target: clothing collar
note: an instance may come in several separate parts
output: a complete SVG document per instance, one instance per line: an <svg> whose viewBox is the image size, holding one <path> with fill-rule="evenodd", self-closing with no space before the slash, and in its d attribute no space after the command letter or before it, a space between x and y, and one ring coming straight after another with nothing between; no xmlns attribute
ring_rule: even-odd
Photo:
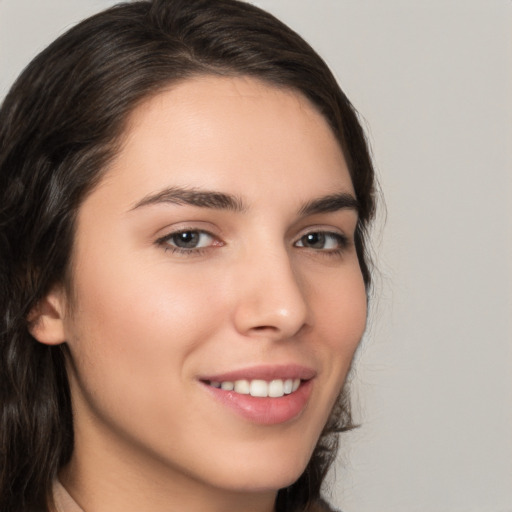
<svg viewBox="0 0 512 512"><path fill-rule="evenodd" d="M58 480L55 480L53 487L53 494L56 512L85 512L76 502Z"/></svg>

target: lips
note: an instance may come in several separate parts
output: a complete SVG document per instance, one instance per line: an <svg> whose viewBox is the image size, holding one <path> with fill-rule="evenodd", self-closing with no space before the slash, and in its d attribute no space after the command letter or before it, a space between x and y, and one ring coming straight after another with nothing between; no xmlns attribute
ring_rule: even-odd
<svg viewBox="0 0 512 512"><path fill-rule="evenodd" d="M217 374L200 376L199 379L203 381L216 382L226 382L224 381L234 382L238 380L264 380L268 382L277 379L285 380L290 379L310 380L316 376L316 370L305 366L294 364L288 364L286 365L267 365L253 366L233 371Z"/></svg>
<svg viewBox="0 0 512 512"><path fill-rule="evenodd" d="M222 404L245 419L257 424L270 425L287 422L299 416L306 407L310 396L314 379L316 373L313 369L296 365L274 366L254 367L216 375L209 376L199 379L206 390Z"/></svg>

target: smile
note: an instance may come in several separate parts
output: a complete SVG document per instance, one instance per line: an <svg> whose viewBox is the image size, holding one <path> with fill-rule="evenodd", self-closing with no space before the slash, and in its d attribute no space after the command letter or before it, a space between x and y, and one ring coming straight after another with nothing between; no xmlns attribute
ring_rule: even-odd
<svg viewBox="0 0 512 512"><path fill-rule="evenodd" d="M318 372L314 368L293 364L261 365L236 369L226 372L199 376L199 381L211 397L220 404L244 419L254 424L265 425L273 425L285 423L301 416L309 401Z"/></svg>
<svg viewBox="0 0 512 512"><path fill-rule="evenodd" d="M226 391L231 391L243 395L251 395L252 397L271 398L279 398L297 391L301 383L301 379L275 379L268 381L257 379L250 380L242 379L234 381L208 381L207 384L212 387Z"/></svg>

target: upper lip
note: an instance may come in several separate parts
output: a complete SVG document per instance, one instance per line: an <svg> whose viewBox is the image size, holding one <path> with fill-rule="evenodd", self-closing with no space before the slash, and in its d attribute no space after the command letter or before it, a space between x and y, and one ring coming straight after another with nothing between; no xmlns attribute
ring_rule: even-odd
<svg viewBox="0 0 512 512"><path fill-rule="evenodd" d="M287 364L283 365L267 365L253 366L216 374L202 376L198 379L202 381L227 382L232 382L240 380L261 380L270 381L278 379L286 380L287 379L294 379L309 380L315 377L317 372L313 369L305 366L294 364Z"/></svg>

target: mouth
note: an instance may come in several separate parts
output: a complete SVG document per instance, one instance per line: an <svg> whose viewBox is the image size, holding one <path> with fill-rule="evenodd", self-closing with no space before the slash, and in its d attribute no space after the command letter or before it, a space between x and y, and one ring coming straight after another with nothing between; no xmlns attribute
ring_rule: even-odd
<svg viewBox="0 0 512 512"><path fill-rule="evenodd" d="M209 376L203 376L199 381L215 400L246 420L256 424L267 425L274 425L288 422L301 416L308 404L312 391L316 375L316 370L296 365L268 366L248 368L232 372Z"/></svg>
<svg viewBox="0 0 512 512"><path fill-rule="evenodd" d="M303 381L298 378L293 379L274 379L270 381L259 379L255 379L251 380L243 379L232 381L204 381L209 386L226 391L230 391L242 395L249 395L253 397L266 398L279 398L293 393L297 391Z"/></svg>

